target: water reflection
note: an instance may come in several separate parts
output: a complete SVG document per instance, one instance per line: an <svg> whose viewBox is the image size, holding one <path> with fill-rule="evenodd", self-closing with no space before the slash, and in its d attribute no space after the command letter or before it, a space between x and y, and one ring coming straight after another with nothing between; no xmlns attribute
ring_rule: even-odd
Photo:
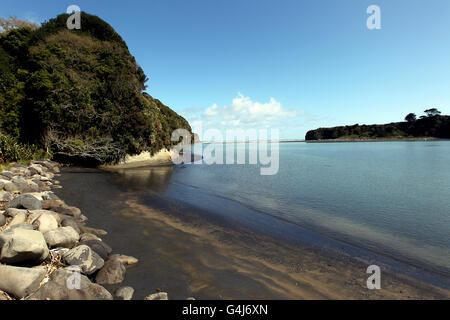
<svg viewBox="0 0 450 320"><path fill-rule="evenodd" d="M167 188L173 174L174 166L161 166L159 167L145 167L121 169L115 170L113 175L114 183L119 185L128 191L137 190L147 190L157 192L164 192Z"/></svg>

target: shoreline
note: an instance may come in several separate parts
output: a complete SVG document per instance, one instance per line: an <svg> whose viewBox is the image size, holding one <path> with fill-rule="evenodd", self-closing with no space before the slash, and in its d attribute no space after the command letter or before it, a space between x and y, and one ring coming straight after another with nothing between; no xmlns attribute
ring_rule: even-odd
<svg viewBox="0 0 450 320"><path fill-rule="evenodd" d="M350 142L385 142L408 141L436 141L447 140L449 139L444 139L433 137L404 137L400 138L346 138L328 139L310 140L306 140L303 142L310 143L330 143L337 142L341 143Z"/></svg>
<svg viewBox="0 0 450 320"><path fill-rule="evenodd" d="M0 171L0 300L131 300L134 293L134 288L121 286L125 278L127 267L138 263L138 259L121 254L114 253L110 246L100 238L109 234L105 230L88 227L86 222L88 219L78 207L70 206L53 192L62 188L56 177L61 177L59 164L48 160L31 161L29 165L11 164L8 169ZM167 294L159 292L145 297L146 300L167 300Z"/></svg>
<svg viewBox="0 0 450 320"><path fill-rule="evenodd" d="M189 294L201 299L359 299L450 299L450 294L448 290L387 270L383 279L387 284L383 290L369 290L365 288L367 260L362 257L348 255L305 243L301 245L278 240L250 229L220 216L213 216L210 212L176 201L143 192L136 193L120 186L113 186L107 193L117 199L110 203L111 207L94 219L99 223L107 224L120 233L120 240L114 239L111 233L108 239L114 246L125 239L133 254L139 257L143 264L130 269L130 281L135 282L138 296L144 294L137 283L147 281L174 294L179 299ZM67 174L67 184L75 184L69 188L80 189L78 184L87 179L93 179L88 183L95 186L88 193L96 192L99 187L112 179L120 179L120 173L111 174L94 171L86 174L75 171ZM72 201L89 206L90 200L84 197L100 198L104 195L100 192L93 195L84 195ZM158 269L167 269L182 276L177 278ZM292 283L315 284L307 288L301 286L291 286ZM139 243L142 247L134 249L133 242ZM147 275L146 272L154 272L156 275ZM241 287L240 283L246 283L245 289ZM106 212L114 212L112 217ZM138 237L135 232L142 233Z"/></svg>

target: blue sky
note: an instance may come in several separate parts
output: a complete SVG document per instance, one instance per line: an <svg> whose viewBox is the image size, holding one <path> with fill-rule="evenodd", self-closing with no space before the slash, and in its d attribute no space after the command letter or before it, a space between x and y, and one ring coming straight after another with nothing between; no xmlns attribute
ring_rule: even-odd
<svg viewBox="0 0 450 320"><path fill-rule="evenodd" d="M150 79L148 92L184 116L193 124L201 120L204 128L212 127L223 129L233 126L258 128L267 126L280 129L280 138L303 138L307 130L319 127L363 123L367 124L401 121L409 111L421 114L426 107L438 107L444 114L450 114L450 1L446 0L370 0L314 0L187 0L119 1L41 1L1 0L0 5L0 16L16 15L21 18L42 22L64 12L69 5L78 5L82 10L99 16L112 25L127 43L131 51ZM367 6L377 4L381 9L382 30L367 30Z"/></svg>

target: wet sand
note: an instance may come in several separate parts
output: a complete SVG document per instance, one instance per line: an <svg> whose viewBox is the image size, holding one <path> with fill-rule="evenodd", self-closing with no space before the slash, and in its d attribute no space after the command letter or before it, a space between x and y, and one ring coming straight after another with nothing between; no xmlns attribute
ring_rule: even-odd
<svg viewBox="0 0 450 320"><path fill-rule="evenodd" d="M366 286L366 267L374 262L363 257L329 249L319 245L292 243L258 232L227 218L163 196L162 192L170 179L171 169L163 168L152 170L146 175L138 171L125 174L104 172L95 170L69 168L64 170L60 180L63 188L56 192L69 204L79 207L90 220L89 224L106 230L110 233L104 238L115 252L122 252L137 257L141 262L129 268L123 285L130 285L136 289L135 299L140 299L158 289L168 292L171 299L183 299L190 296L200 299L450 299L450 291L382 268L382 290L368 290Z"/></svg>

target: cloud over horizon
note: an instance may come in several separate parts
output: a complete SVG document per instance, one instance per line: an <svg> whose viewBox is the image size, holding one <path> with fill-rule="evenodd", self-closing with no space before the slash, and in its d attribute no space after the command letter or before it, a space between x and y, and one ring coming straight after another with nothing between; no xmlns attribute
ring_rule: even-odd
<svg viewBox="0 0 450 320"><path fill-rule="evenodd" d="M191 123L194 128L196 124L201 122L203 128L216 128L220 129L237 128L264 128L281 126L283 121L295 118L303 114L303 112L286 108L272 96L267 102L260 102L254 101L250 98L238 92L238 96L233 99L231 104L222 106L215 104L205 109L192 109L181 112Z"/></svg>

